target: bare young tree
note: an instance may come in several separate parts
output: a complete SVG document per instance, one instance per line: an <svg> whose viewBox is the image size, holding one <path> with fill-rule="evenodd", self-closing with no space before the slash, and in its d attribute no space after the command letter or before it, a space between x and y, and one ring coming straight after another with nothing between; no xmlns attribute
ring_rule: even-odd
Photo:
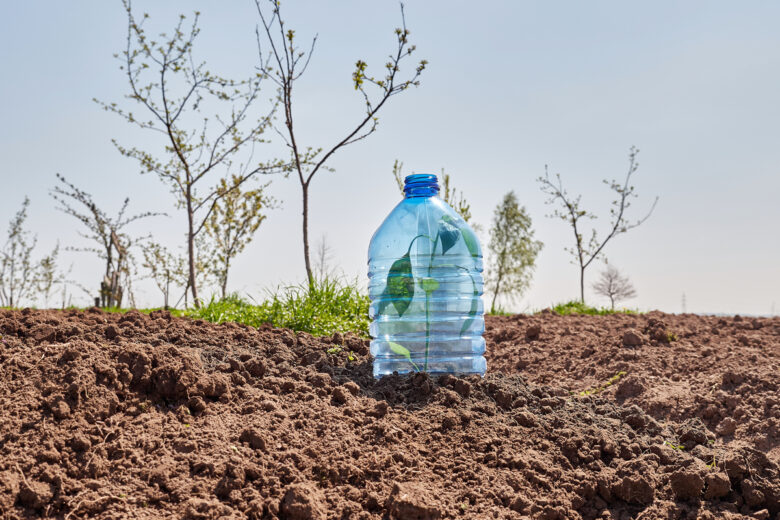
<svg viewBox="0 0 780 520"><path fill-rule="evenodd" d="M132 295L132 279L134 267L134 260L132 249L141 239L134 238L124 230L129 225L140 220L165 214L152 212L144 212L133 215L126 215L130 198L125 198L116 215L112 218L105 211L98 207L91 194L87 193L66 180L60 173L56 175L60 184L55 186L49 193L58 204L57 209L81 222L86 231L79 231L79 235L95 244L93 247L67 247L72 251L92 253L104 263L103 279L100 285L101 304L108 307L121 306L124 293Z"/></svg>
<svg viewBox="0 0 780 520"><path fill-rule="evenodd" d="M524 207L519 206L515 193L510 190L496 208L488 246L490 254L486 278L486 288L493 294L490 313L496 312L496 302L502 295L511 298L519 297L529 287L538 254L543 246L542 242L534 239L531 219Z"/></svg>
<svg viewBox="0 0 780 520"><path fill-rule="evenodd" d="M575 247L564 249L573 255L580 269L580 301L584 303L585 270L596 258L603 258L605 245L616 236L640 225L650 217L658 201L656 196L650 209L644 217L631 222L626 215L626 210L631 206L630 199L636 196L634 186L630 184L632 176L638 168L639 164L636 160L639 150L632 146L629 152L629 166L624 182L603 180L615 193L616 197L610 210L611 219L608 231L604 238L599 238L596 229L592 229L590 239L586 242L582 233L583 219L597 219L595 214L582 209L580 205L581 196L570 196L563 187L560 174L556 174L554 180L550 178L547 167L545 165L545 175L536 179L541 185L541 190L549 196L547 204L560 204L560 208L556 208L551 216L567 222L572 228L575 239Z"/></svg>
<svg viewBox="0 0 780 520"><path fill-rule="evenodd" d="M148 240L141 245L141 251L143 258L141 265L147 273L147 277L151 279L163 295L163 308L177 307L183 299L185 308L187 307L190 275L185 256L174 254L164 246L152 240ZM196 262L199 284L207 282L205 263L202 256L197 256ZM171 305L172 288L184 289L180 298ZM205 249L200 246L199 251Z"/></svg>
<svg viewBox="0 0 780 520"><path fill-rule="evenodd" d="M276 129L290 150L292 159L292 168L297 175L302 191L303 218L302 222L304 257L306 272L310 287L314 278L310 259L308 227L309 217L309 190L314 177L320 170L331 170L325 164L339 149L364 139L377 130L378 122L378 113L390 98L413 86L419 85L419 78L427 63L424 59L420 61L411 77L405 81L398 78L401 61L413 53L415 46L409 44L408 38L410 33L406 26L402 4L401 9L402 27L395 29L397 47L385 65L386 73L381 79L366 74L367 63L362 60L357 60L352 77L355 90L359 91L365 104L365 114L351 129L347 130L342 138L328 148L304 147L297 137L293 116L293 95L295 83L304 73L311 58L317 39L315 35L307 52L295 45L295 31L286 27L280 12L280 3L276 0L268 0L270 13L265 12L261 4L264 0L255 0L264 35L270 48L268 59L265 59L261 41L261 29L257 29L257 38L262 74L272 79L280 89L284 113L285 132ZM366 88L370 84L378 90L377 96L370 96Z"/></svg>
<svg viewBox="0 0 780 520"><path fill-rule="evenodd" d="M636 292L628 277L621 275L617 268L608 264L606 269L602 271L599 280L592 285L595 292L610 299L611 309L614 310L616 301L617 302L636 297Z"/></svg>
<svg viewBox="0 0 780 520"><path fill-rule="evenodd" d="M189 279L189 273L184 256L172 254L167 248L149 239L141 246L143 258L142 266L148 273L148 277L152 279L163 294L164 300L163 307L167 310L170 306L171 285L184 289L185 297L187 292Z"/></svg>
<svg viewBox="0 0 780 520"><path fill-rule="evenodd" d="M234 185L240 182L240 177L232 176L230 184L225 178L220 181L219 191L224 194L216 205L206 225L206 233L210 243L211 255L210 268L221 290L222 299L227 296L227 283L231 262L252 240L255 233L267 216L262 212L277 206L276 200L263 192L270 182L252 190L244 191Z"/></svg>
<svg viewBox="0 0 780 520"><path fill-rule="evenodd" d="M45 256L39 261L36 282L36 287L39 297L44 303L45 308L49 306L49 299L56 286L65 286L67 273L61 271L58 264L60 247L58 242L50 254Z"/></svg>
<svg viewBox="0 0 780 520"><path fill-rule="evenodd" d="M316 279L321 281L333 277L334 271L331 265L332 257L332 251L327 239L327 235L323 234L321 237L316 250L314 272Z"/></svg>
<svg viewBox="0 0 780 520"><path fill-rule="evenodd" d="M29 294L36 284L36 266L32 258L32 253L37 243L37 237L33 236L24 227L27 216L27 210L29 206L29 198L25 197L22 206L9 223L6 243L0 254L0 305L10 307L18 306Z"/></svg>
<svg viewBox="0 0 780 520"><path fill-rule="evenodd" d="M37 238L24 228L28 214L29 198L25 197L21 208L13 217L9 223L6 242L0 252L0 306L17 307L23 302L31 300L31 294L35 289L46 288L47 280L51 278L48 289L61 278L58 273L56 263L59 250L59 245L48 255L37 261L32 256L37 244Z"/></svg>
<svg viewBox="0 0 780 520"><path fill-rule="evenodd" d="M143 173L153 173L172 190L179 208L184 210L186 217L186 243L189 284L195 306L199 306L196 239L203 230L220 199L230 193L220 189L220 180L233 175L239 180L231 184L237 189L257 175L281 171L283 165L278 161L264 163L253 160L254 147L270 124L277 105L273 105L258 121L248 117L260 95L261 73L242 81L231 80L214 74L205 68L205 63L197 63L193 55L194 42L199 32L197 11L190 27L185 27L186 16L181 15L170 36L164 33L157 38L147 37L144 27L148 14L137 20L133 13L130 0L123 0L128 22L126 48L119 56L130 87L127 99L139 106L145 116L141 116L114 103L97 102L106 110L117 114L131 123L159 135L164 146L164 159L151 152L133 147L127 148L113 141L120 153L139 162ZM201 113L204 107L213 108L213 112L206 115Z"/></svg>
<svg viewBox="0 0 780 520"><path fill-rule="evenodd" d="M440 193L440 197L456 211L466 222L470 222L471 217L470 206L463 194L451 185L451 176L445 172L442 167L441 178L442 183ZM404 193L405 175L403 172L403 163L396 159L393 166L392 173L402 195Z"/></svg>

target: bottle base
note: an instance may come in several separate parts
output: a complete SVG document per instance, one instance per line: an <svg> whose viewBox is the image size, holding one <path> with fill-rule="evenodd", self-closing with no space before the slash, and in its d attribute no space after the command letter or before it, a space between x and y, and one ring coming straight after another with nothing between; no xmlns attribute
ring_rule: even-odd
<svg viewBox="0 0 780 520"><path fill-rule="evenodd" d="M373 365L373 376L377 379L394 373L403 374L421 372L425 372L432 375L449 374L462 375L477 374L483 377L487 369L486 359L482 356L460 356L455 357L428 359L427 366L424 358L418 358L414 357L406 359L375 359Z"/></svg>

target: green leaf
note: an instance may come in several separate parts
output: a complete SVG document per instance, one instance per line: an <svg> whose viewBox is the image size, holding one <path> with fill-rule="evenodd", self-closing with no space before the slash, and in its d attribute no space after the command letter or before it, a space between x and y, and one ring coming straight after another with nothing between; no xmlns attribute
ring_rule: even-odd
<svg viewBox="0 0 780 520"><path fill-rule="evenodd" d="M397 343L393 342L388 342L391 350L395 353L407 359L412 365L416 371L420 371L418 367L411 359L410 351L405 347Z"/></svg>
<svg viewBox="0 0 780 520"><path fill-rule="evenodd" d="M439 223L438 235L442 245L442 254L444 254L457 243L461 233L457 226L452 223L452 219L448 216L444 215Z"/></svg>
<svg viewBox="0 0 780 520"><path fill-rule="evenodd" d="M400 317L407 310L414 296L415 288L415 281L412 275L412 267L409 253L407 253L393 263L388 274L386 288L382 295L382 300L379 306L379 314L383 314L388 304L393 304Z"/></svg>
<svg viewBox="0 0 780 520"><path fill-rule="evenodd" d="M435 278L426 277L421 279L421 286L424 291L429 294L439 288L439 283Z"/></svg>
<svg viewBox="0 0 780 520"><path fill-rule="evenodd" d="M469 228L463 227L460 231L463 237L465 243L472 257L476 257L479 256L480 250L478 241L474 233Z"/></svg>

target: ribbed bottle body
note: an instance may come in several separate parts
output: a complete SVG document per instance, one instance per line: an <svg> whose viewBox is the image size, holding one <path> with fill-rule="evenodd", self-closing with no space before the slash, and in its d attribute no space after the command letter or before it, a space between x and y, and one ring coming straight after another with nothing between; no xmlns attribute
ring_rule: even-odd
<svg viewBox="0 0 780 520"><path fill-rule="evenodd" d="M485 373L484 310L481 296L483 291L481 250L475 235L464 220L449 206L436 196L405 198L391 213L373 236L369 250L369 287L371 326L371 352L374 357L373 373L376 378L395 372L402 373L421 371L431 373Z"/></svg>

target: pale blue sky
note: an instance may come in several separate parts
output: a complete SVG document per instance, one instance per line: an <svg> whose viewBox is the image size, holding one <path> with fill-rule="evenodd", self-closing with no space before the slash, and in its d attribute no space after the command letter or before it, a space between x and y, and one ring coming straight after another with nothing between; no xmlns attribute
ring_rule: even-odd
<svg viewBox="0 0 780 520"><path fill-rule="evenodd" d="M643 210L656 194L661 198L655 213L645 225L616 239L607 249L609 259L633 280L639 295L630 305L679 313L684 291L689 311L768 314L780 299L780 205L780 31L780 4L773 2L485 2L477 10L472 2L408 0L406 18L420 57L431 61L420 87L391 100L376 135L339 153L330 164L337 172L323 173L314 181L311 207L313 243L326 232L337 263L348 276L364 276L369 237L399 198L390 171L395 157L404 161L407 170L438 172L444 166L471 203L475 221L488 228L494 208L505 192L514 189L534 220L537 237L545 243L531 290L515 308L523 311L577 296L577 271L562 249L572 241L566 224L545 217L549 210L535 180L547 164L562 175L569 191L582 193L585 206L607 217L609 196L601 178L623 177L631 144L640 147L636 210ZM175 216L137 226L139 235L151 230L168 245L183 244L183 223L166 188L113 149L112 136L129 145L152 144L154 136L139 132L91 102L92 97L118 102L128 88L112 54L123 49L126 23L119 0L8 3L0 22L0 180L0 221L4 226L26 195L32 198L30 224L44 247L82 244L74 221L56 211L47 193L58 171L94 195L106 207L116 206L128 195L134 210L167 211ZM291 2L283 3L288 23L302 39L319 32L318 48L294 100L302 140L314 146L328 146L362 113L361 101L350 85L350 73L357 57L380 67L394 44L392 31L399 21L396 1ZM234 267L230 288L258 296L266 286L303 279L298 181L278 177L269 189L285 206L273 212ZM135 1L136 10L149 12L161 29L172 24L178 12L202 11L202 32L195 52L217 72L235 77L251 73L256 62L253 2L154 2ZM101 267L92 257L69 252L62 257L82 284L89 284ZM150 285L139 286L141 304L159 305L159 295ZM280 148L272 144L265 151L271 158ZM590 271L588 282L595 280L600 264Z"/></svg>

